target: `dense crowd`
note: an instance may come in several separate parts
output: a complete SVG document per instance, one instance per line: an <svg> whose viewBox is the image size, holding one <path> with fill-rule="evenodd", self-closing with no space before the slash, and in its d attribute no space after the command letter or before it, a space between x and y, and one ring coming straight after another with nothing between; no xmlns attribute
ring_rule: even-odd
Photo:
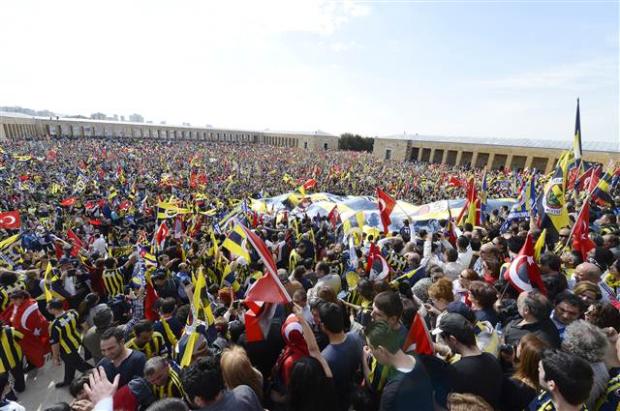
<svg viewBox="0 0 620 411"><path fill-rule="evenodd" d="M47 410L360 410L567 410L571 409L616 410L620 401L620 269L619 186L608 186L608 201L594 201L587 188L565 192L570 223L545 237L533 211L523 219L511 219L509 208L494 210L475 225L466 220L437 222L438 231L416 229L407 219L398 231L374 234L347 232L338 218L249 210L250 200L296 191L302 198L307 190L352 195L374 195L378 186L394 198L417 204L469 196L467 180L485 184L486 198L516 198L528 180L542 183L549 178L534 170L481 170L468 167L377 160L371 154L224 143L128 141L62 138L39 141L5 142L0 147L0 410L23 410L17 397L28 394L23 375L51 362L64 366L64 379L55 385L72 393L72 403L46 404ZM586 233L590 246L585 254L573 229L584 204L591 206ZM539 271L539 279L520 276L522 256L527 256L527 272ZM254 297L268 280L275 284L262 300ZM375 270L376 261L385 261L386 269ZM280 302L270 294L281 289ZM300 190L309 178L314 184Z"/></svg>

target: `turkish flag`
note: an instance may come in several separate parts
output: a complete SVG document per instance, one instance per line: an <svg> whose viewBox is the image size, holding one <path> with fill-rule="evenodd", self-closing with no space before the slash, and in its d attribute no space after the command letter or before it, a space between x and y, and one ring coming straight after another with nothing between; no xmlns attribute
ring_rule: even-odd
<svg viewBox="0 0 620 411"><path fill-rule="evenodd" d="M169 229L167 226L165 221L164 220L159 227L156 232L155 238L157 245L161 247L162 246L164 241L169 234Z"/></svg>
<svg viewBox="0 0 620 411"><path fill-rule="evenodd" d="M448 186L459 187L463 186L464 185L462 180L456 177L452 176L450 176L448 180Z"/></svg>
<svg viewBox="0 0 620 411"><path fill-rule="evenodd" d="M304 190L310 190L310 189L315 187L317 183L317 181L313 178L310 179L303 183L303 186Z"/></svg>
<svg viewBox="0 0 620 411"><path fill-rule="evenodd" d="M578 250L581 254L584 261L587 259L588 252L595 247L595 243L588 237L589 229L589 202L585 202L575 223L575 228L573 234L573 249Z"/></svg>
<svg viewBox="0 0 620 411"><path fill-rule="evenodd" d="M402 348L404 352L410 352L414 351L419 354L434 355L434 348L430 334L424 321L418 313L416 313L413 319L406 339Z"/></svg>
<svg viewBox="0 0 620 411"><path fill-rule="evenodd" d="M388 232L388 228L391 223L390 215L392 212L397 202L386 193L379 188L378 187L376 191L377 195L378 207L379 208L381 220L384 228L384 233L387 234Z"/></svg>
<svg viewBox="0 0 620 411"><path fill-rule="evenodd" d="M340 220L340 215L336 205L335 205L328 215L328 218L334 229L335 229L337 225Z"/></svg>
<svg viewBox="0 0 620 411"><path fill-rule="evenodd" d="M75 197L70 197L72 198L67 198L61 201L60 204L61 206L65 206L67 207L71 206L75 204L77 200Z"/></svg>
<svg viewBox="0 0 620 411"><path fill-rule="evenodd" d="M71 240L72 244L71 256L74 257L78 256L79 254L80 249L84 247L84 245L81 239L77 236L73 230L69 229L67 232L67 237Z"/></svg>
<svg viewBox="0 0 620 411"><path fill-rule="evenodd" d="M16 211L12 211L0 213L0 228L5 229L16 229L20 228L20 216L19 211L14 210Z"/></svg>
<svg viewBox="0 0 620 411"><path fill-rule="evenodd" d="M504 279L509 282L518 292L531 291L536 286L544 295L548 294L541 276L540 270L534 259L534 250L532 238L530 233L528 233L524 244L516 257L510 264L504 273Z"/></svg>

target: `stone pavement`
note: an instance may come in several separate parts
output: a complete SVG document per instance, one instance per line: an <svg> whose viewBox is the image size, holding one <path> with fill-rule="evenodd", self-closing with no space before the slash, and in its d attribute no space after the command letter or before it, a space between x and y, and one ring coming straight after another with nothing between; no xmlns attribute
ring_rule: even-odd
<svg viewBox="0 0 620 411"><path fill-rule="evenodd" d="M18 394L18 402L28 411L41 411L52 404L63 401L68 402L72 400L67 387L56 389L53 384L62 380L64 373L64 366L55 366L52 361L47 361L44 367L40 369L32 371L26 375L26 390L22 393Z"/></svg>

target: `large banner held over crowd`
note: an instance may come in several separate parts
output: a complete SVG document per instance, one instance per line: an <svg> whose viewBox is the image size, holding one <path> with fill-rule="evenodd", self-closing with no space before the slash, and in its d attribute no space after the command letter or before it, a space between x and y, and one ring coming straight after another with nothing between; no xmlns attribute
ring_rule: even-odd
<svg viewBox="0 0 620 411"><path fill-rule="evenodd" d="M365 226L375 227L382 231L381 219L376 198L371 196L343 196L327 193L317 193L297 198L298 203L296 207L290 208L290 197L296 194L287 193L278 196L261 199L252 199L250 207L254 212L275 215L287 210L291 216L302 216L306 214L311 218L317 215L327 217L336 205L342 222L361 212L365 215ZM444 200L421 205L415 205L402 201L398 201L390 216L391 222L389 230L399 230L403 224L403 220L408 219L417 228L425 228L435 231L439 228L437 221L449 219L448 203L453 216L458 215L465 204L465 199L456 199L448 201ZM488 199L486 211L490 213L494 210L503 206L510 206L515 203L514 199L505 198L505 199Z"/></svg>

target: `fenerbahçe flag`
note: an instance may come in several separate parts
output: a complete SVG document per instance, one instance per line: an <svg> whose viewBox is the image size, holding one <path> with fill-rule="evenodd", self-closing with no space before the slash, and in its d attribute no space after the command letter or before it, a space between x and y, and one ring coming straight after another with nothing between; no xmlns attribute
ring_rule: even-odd
<svg viewBox="0 0 620 411"><path fill-rule="evenodd" d="M564 227L569 226L569 219L565 196L566 188L566 183L565 178L567 171L569 162L571 161L572 156L570 152L564 152L559 160L553 175L546 185L540 200L541 204L538 209L541 217L541 228L547 228L548 241L554 242L557 240L559 230Z"/></svg>

